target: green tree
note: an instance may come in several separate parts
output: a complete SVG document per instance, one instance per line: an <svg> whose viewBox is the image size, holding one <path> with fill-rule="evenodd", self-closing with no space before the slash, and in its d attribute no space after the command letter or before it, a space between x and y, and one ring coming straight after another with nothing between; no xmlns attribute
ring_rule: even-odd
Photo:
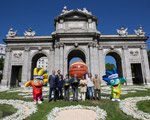
<svg viewBox="0 0 150 120"><path fill-rule="evenodd" d="M106 71L112 71L113 73L112 68L116 68L116 66L115 65L111 63L107 63L106 66Z"/></svg>

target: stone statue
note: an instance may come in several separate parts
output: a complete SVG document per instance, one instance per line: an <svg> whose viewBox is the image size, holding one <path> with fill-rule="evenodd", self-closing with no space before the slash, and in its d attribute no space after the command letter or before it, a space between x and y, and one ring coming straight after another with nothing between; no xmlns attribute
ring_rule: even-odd
<svg viewBox="0 0 150 120"><path fill-rule="evenodd" d="M11 29L9 30L7 36L6 34L7 38L15 37L17 35L17 31L13 32L13 28L9 28Z"/></svg>
<svg viewBox="0 0 150 120"><path fill-rule="evenodd" d="M64 6L64 10L63 8L61 15L65 14L72 11L74 10L67 10L67 6Z"/></svg>
<svg viewBox="0 0 150 120"><path fill-rule="evenodd" d="M85 8L83 8L83 12L87 13L88 15L88 10Z"/></svg>
<svg viewBox="0 0 150 120"><path fill-rule="evenodd" d="M135 34L138 36L145 36L145 32L142 30L142 26L140 25L138 30L134 30Z"/></svg>
<svg viewBox="0 0 150 120"><path fill-rule="evenodd" d="M64 6L64 10L63 8L62 13L66 13L67 11L67 6Z"/></svg>
<svg viewBox="0 0 150 120"><path fill-rule="evenodd" d="M87 14L91 14L91 12L87 12L89 11L85 8L82 9L84 10L78 9L77 10Z"/></svg>
<svg viewBox="0 0 150 120"><path fill-rule="evenodd" d="M117 33L121 36L125 36L129 33L127 32L128 28L124 29L124 26L121 26L121 30L118 30L117 28Z"/></svg>
<svg viewBox="0 0 150 120"><path fill-rule="evenodd" d="M30 37L34 36L36 32L31 30L33 29L31 28L29 28L28 32L26 31L24 32L24 36L29 37Z"/></svg>

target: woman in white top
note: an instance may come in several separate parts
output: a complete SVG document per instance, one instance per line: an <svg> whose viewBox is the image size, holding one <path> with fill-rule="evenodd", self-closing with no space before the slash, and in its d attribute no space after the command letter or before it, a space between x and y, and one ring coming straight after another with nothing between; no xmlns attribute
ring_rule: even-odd
<svg viewBox="0 0 150 120"><path fill-rule="evenodd" d="M86 80L87 80L87 85L89 96L89 98L93 99L94 89L93 90L94 84L93 83L92 74L90 73L89 72L88 77Z"/></svg>
<svg viewBox="0 0 150 120"><path fill-rule="evenodd" d="M87 81L85 79L84 75L83 75L80 81L80 87L81 85L80 89L82 101L85 101L85 97L87 90Z"/></svg>

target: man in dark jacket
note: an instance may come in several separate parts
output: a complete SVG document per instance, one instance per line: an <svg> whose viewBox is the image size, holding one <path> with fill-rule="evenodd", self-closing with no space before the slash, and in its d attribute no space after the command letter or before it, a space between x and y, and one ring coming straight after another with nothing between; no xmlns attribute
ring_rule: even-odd
<svg viewBox="0 0 150 120"><path fill-rule="evenodd" d="M55 74L55 70L53 70L52 73L53 74L49 76L49 80L48 81L50 86L49 87L49 103L52 99L51 96L52 94L52 90L54 95L54 100L56 103L56 91L57 79L55 78L57 78Z"/></svg>
<svg viewBox="0 0 150 120"><path fill-rule="evenodd" d="M77 78L77 74L74 74L74 78L71 79L71 83L73 94L73 101L77 101L78 103L78 93L79 79Z"/></svg>
<svg viewBox="0 0 150 120"><path fill-rule="evenodd" d="M64 85L64 82L62 76L60 75L58 80L57 78L57 86L56 90L58 90L58 97L59 101L61 99L63 99L63 94L62 96L63 91L64 87L63 89Z"/></svg>
<svg viewBox="0 0 150 120"><path fill-rule="evenodd" d="M58 70L57 73L56 77L57 81L59 80L59 76L61 76L63 79L63 75L62 75L60 70ZM59 99L59 92L57 88L56 91L56 99Z"/></svg>

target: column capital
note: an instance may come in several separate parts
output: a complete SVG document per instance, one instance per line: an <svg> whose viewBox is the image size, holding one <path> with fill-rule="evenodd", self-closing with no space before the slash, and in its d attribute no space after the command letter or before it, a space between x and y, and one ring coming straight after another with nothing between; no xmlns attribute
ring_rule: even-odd
<svg viewBox="0 0 150 120"><path fill-rule="evenodd" d="M128 46L127 45L123 45L122 48L123 50L127 50L128 48Z"/></svg>
<svg viewBox="0 0 150 120"><path fill-rule="evenodd" d="M60 47L59 42L56 42L54 46L54 48L59 48Z"/></svg>
<svg viewBox="0 0 150 120"><path fill-rule="evenodd" d="M93 47L97 47L98 49L98 43L96 38L93 43Z"/></svg>
<svg viewBox="0 0 150 120"><path fill-rule="evenodd" d="M49 50L52 51L54 50L52 46L50 46Z"/></svg>
<svg viewBox="0 0 150 120"><path fill-rule="evenodd" d="M57 43L59 44L59 47L64 47L64 43L62 42Z"/></svg>
<svg viewBox="0 0 150 120"><path fill-rule="evenodd" d="M101 46L100 44L98 47L98 50L102 50L103 48L102 44Z"/></svg>
<svg viewBox="0 0 150 120"><path fill-rule="evenodd" d="M93 42L89 42L88 45L89 47L93 47Z"/></svg>
<svg viewBox="0 0 150 120"><path fill-rule="evenodd" d="M147 49L147 46L145 45L141 45L141 49Z"/></svg>

